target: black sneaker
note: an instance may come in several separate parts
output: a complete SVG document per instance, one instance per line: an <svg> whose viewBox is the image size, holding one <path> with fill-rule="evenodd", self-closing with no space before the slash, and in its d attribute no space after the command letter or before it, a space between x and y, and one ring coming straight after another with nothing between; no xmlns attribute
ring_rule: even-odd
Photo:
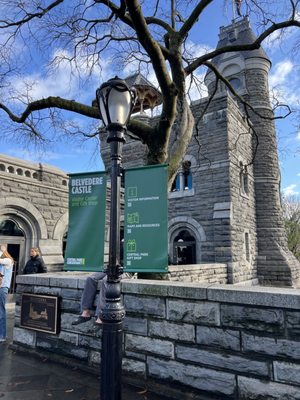
<svg viewBox="0 0 300 400"><path fill-rule="evenodd" d="M78 319L74 321L73 320L72 325L78 325L89 321L90 319L91 321L91 317L78 316L80 317L76 318Z"/></svg>

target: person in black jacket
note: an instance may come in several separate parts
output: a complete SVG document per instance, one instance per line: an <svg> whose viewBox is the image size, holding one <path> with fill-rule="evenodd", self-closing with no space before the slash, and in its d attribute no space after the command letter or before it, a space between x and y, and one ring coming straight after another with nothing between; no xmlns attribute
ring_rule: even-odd
<svg viewBox="0 0 300 400"><path fill-rule="evenodd" d="M47 272L47 269L43 260L42 259L38 248L34 247L35 248L31 248L30 255L30 260L28 260L23 271L23 274L31 274L42 273Z"/></svg>

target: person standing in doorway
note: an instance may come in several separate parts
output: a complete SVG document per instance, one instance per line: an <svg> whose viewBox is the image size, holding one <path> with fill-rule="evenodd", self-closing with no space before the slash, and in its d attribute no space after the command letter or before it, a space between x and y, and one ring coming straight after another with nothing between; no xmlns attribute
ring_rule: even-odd
<svg viewBox="0 0 300 400"><path fill-rule="evenodd" d="M36 247L32 247L30 253L30 260L28 260L23 271L23 274L30 274L43 273L47 272L47 268L46 268L45 264L40 255L39 249Z"/></svg>
<svg viewBox="0 0 300 400"><path fill-rule="evenodd" d="M6 342L6 307L5 309L7 295L11 284L12 273L13 269L14 261L12 257L8 252L4 245L0 245L0 277L1 275L0 284L0 344Z"/></svg>

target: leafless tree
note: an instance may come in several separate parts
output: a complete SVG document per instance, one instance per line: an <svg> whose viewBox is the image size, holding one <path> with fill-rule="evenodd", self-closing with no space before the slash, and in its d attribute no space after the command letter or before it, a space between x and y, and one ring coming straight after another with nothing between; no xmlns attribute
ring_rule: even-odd
<svg viewBox="0 0 300 400"><path fill-rule="evenodd" d="M283 194L282 198L282 202L283 214L285 220L290 221L294 221L300 224L300 197L295 195L285 196Z"/></svg>
<svg viewBox="0 0 300 400"><path fill-rule="evenodd" d="M271 2L251 0L239 1L239 11L253 19L257 26L258 36L253 42L242 45L231 45L207 51L199 55L190 51L189 42L192 35L205 17L207 9L217 0L143 0L122 0L113 2L109 0L9 0L1 0L0 5L1 16L0 27L2 38L0 52L1 61L0 82L2 93L0 99L1 118L7 117L16 124L21 124L31 136L42 137L44 126L56 123L59 128L73 131L77 133L81 131L79 126L71 126L64 119L65 114L61 110L72 112L91 119L94 123L100 118L98 109L92 105L83 104L73 99L62 98L55 95L39 99L30 99L30 92L14 94L17 101L12 104L7 101L7 81L17 75L28 71L30 63L35 60L38 53L41 58L51 49L60 48L64 50L55 56L49 66L53 68L66 60L80 73L84 63L91 75L97 70L101 73L105 57L109 58L111 65L118 66L121 71L127 63L134 63L137 69L145 70L151 65L163 99L161 113L155 126L149 126L136 119L130 121L129 130L148 147L148 164L169 162L169 177L171 182L183 158L192 135L195 122L191 111L188 94L190 81L197 82L197 72L204 67L213 70L218 81L223 81L234 95L238 95L230 84L217 69L213 62L215 56L230 52L258 49L266 38L277 32L300 28L299 11L299 0L275 0ZM13 53L18 45L26 48L27 52L18 58ZM171 147L169 143L171 133L177 136ZM247 110L251 109L244 99L240 98ZM230 6L232 1L226 0Z"/></svg>
<svg viewBox="0 0 300 400"><path fill-rule="evenodd" d="M288 241L289 248L300 261L300 196L283 196L282 202L284 219L285 219L285 224Z"/></svg>

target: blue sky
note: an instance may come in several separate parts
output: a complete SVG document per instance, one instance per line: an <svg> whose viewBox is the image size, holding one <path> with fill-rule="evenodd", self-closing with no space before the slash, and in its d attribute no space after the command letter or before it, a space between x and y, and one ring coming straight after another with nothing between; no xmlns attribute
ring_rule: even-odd
<svg viewBox="0 0 300 400"><path fill-rule="evenodd" d="M64 63L54 69L47 68L48 61L58 56L63 56L66 51L56 47L35 57L36 63L32 63L26 73L16 79L13 84L14 88L19 92L24 89L24 82L30 82L31 91L30 95L34 99L50 96L59 96L70 99L75 99L87 104L91 104L97 87L103 82L115 75L108 60L102 59L101 68L94 70L91 76L85 76L84 66L81 75L85 80L80 82L77 75L71 73L71 66ZM64 139L58 135L54 138L49 130L48 136L51 140L44 148L19 140L17 134L8 139L2 139L2 153L36 162L51 164L69 173L99 170L103 170L103 165L100 156L97 140L76 140ZM275 91L282 101L291 105L292 109L299 105L300 97L300 85L298 61L290 50L290 40L296 33L296 29L286 30L285 37L281 40L274 34L269 42L264 43L264 47L272 62L272 67L270 75L270 88ZM282 185L282 191L287 195L300 194L300 130L293 115L282 121L276 123L277 129ZM219 27L231 24L232 12L229 2L225 3L220 0L214 3L199 20L199 26L190 37L189 45L195 53L203 51L216 45L218 38ZM129 65L123 72L123 78L135 72L135 65ZM68 114L69 118L76 119L86 127L87 122L74 115ZM96 121L92 121L91 131L95 129ZM22 52L21 46L16 49L16 53Z"/></svg>

